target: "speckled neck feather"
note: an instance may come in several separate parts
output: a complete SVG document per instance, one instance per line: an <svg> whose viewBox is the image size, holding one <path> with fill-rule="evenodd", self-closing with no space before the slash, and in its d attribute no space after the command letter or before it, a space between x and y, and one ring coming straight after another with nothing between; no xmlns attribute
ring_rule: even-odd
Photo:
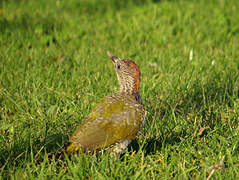
<svg viewBox="0 0 239 180"><path fill-rule="evenodd" d="M132 74L133 80L134 81L131 83L134 83L130 85L133 91L134 94L135 92L135 94L139 91L140 85L140 71L137 65L134 61L130 60L126 60L128 59L124 60L121 61L124 61L125 65L126 63L127 65L130 69Z"/></svg>

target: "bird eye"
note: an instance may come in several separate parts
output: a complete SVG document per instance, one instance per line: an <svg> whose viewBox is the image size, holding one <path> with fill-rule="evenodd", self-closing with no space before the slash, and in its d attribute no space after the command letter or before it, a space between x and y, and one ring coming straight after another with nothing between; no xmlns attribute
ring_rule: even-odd
<svg viewBox="0 0 239 180"><path fill-rule="evenodd" d="M120 69L120 65L119 66L118 64L117 69Z"/></svg>

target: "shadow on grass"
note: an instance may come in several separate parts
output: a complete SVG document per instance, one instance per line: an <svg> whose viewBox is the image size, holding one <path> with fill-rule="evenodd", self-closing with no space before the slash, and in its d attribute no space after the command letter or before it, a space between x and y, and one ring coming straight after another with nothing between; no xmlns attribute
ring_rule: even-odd
<svg viewBox="0 0 239 180"><path fill-rule="evenodd" d="M15 29L24 31L29 30L33 31L36 25L41 24L42 29L42 33L47 35L53 33L56 28L58 31L62 29L62 25L60 21L52 17L46 17L48 18L42 17L34 17L30 16L27 14L22 14L22 15L18 17L18 16L12 20L9 20L5 18L1 18L0 21L0 32L3 33L6 31L13 33Z"/></svg>
<svg viewBox="0 0 239 180"><path fill-rule="evenodd" d="M46 149L45 147L47 153L51 153L54 152L60 148L67 140L68 139L67 136L60 133L58 134L51 135L47 137L46 137L42 144L45 145Z"/></svg>
<svg viewBox="0 0 239 180"><path fill-rule="evenodd" d="M30 161L32 153L34 160L39 161L43 160L45 152L48 154L53 154L59 150L64 144L65 141L67 141L67 136L60 133L56 134L50 135L40 142L38 138L33 144L29 143L29 141L23 141L16 144L15 145L8 149L1 149L0 152L0 167L6 166L5 165L10 167L13 163L16 166L22 161L29 159Z"/></svg>
<svg viewBox="0 0 239 180"><path fill-rule="evenodd" d="M184 136L183 135L175 134L173 136L169 136L165 139L161 138L160 139L154 138L150 138L146 139L146 140L142 148L142 152L143 152L145 156L156 153L158 151L160 151L163 146L172 145L179 143L181 141L180 137ZM131 152L135 151L137 153L140 149L140 145L137 140L138 139L134 139L131 143L128 148L128 151L132 151ZM187 132L181 132L181 134L185 134Z"/></svg>
<svg viewBox="0 0 239 180"><path fill-rule="evenodd" d="M150 153L155 153L156 151L161 149L162 147L162 141L155 138L149 138L149 140L148 138L142 148L142 153L143 151L145 155L152 154ZM140 149L140 145L136 139L134 139L131 143L128 148L128 151L134 152L135 150L136 154Z"/></svg>
<svg viewBox="0 0 239 180"><path fill-rule="evenodd" d="M0 18L0 32L4 33L7 29L9 33L17 29L27 30L31 29L33 32L35 27L41 25L43 30L43 34L49 34L53 32L57 29L58 32L62 28L62 24L66 22L59 20L62 18L55 18L53 13L45 17L41 16L34 13L29 13L25 13L20 14L12 13L14 16L11 21L6 18ZM129 9L130 11L132 6L136 6L140 7L151 3L151 0L139 0L135 1L121 0L122 1L116 0L109 1L101 0L91 1L78 1L71 3L68 8L68 3L64 5L67 5L63 9L63 11L71 13L74 11L80 15L93 15L97 14L99 15L103 15L109 11L119 12L124 9ZM14 0L14 3L22 5L24 2L20 0ZM161 2L161 0L152 0L153 3L157 3ZM8 3L9 0L3 0L3 2ZM1 3L0 6L1 8Z"/></svg>
<svg viewBox="0 0 239 180"><path fill-rule="evenodd" d="M101 15L113 10L114 12L118 12L122 10L127 9L130 11L132 7L140 7L148 4L152 2L151 1L152 0L139 0L135 1L121 0L122 1L114 0L109 1L101 0L94 0L92 1L78 1L75 5L80 13L83 14L93 15L97 14ZM161 2L161 0L158 0L157 2ZM152 1L153 2L155 2L155 1L156 0Z"/></svg>

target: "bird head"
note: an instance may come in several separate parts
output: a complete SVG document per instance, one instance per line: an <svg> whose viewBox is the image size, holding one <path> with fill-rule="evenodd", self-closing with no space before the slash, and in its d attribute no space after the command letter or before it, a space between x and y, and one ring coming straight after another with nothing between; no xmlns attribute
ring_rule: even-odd
<svg viewBox="0 0 239 180"><path fill-rule="evenodd" d="M140 72L139 68L135 62L131 60L124 59L122 60L116 56L114 56L111 52L107 51L106 52L107 54L110 58L111 59L115 69L120 87L120 91L125 92L127 92L135 94L139 91L140 85Z"/></svg>

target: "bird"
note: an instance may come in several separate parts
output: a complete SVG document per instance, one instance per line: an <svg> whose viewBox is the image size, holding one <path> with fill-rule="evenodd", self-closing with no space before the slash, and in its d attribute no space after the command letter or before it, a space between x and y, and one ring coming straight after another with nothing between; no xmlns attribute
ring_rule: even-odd
<svg viewBox="0 0 239 180"><path fill-rule="evenodd" d="M92 110L86 118L80 124L70 138L68 144L66 148L66 154L70 156L79 152L80 150L92 152L96 151L100 151L108 148L112 149L113 153L117 155L125 152L127 148L130 143L136 136L139 131L144 124L147 112L144 107L139 91L140 87L140 71L138 65L134 61L126 59L121 59L114 55L110 52L106 50L106 53L112 61L118 80L120 90L103 98L94 106Z"/></svg>

